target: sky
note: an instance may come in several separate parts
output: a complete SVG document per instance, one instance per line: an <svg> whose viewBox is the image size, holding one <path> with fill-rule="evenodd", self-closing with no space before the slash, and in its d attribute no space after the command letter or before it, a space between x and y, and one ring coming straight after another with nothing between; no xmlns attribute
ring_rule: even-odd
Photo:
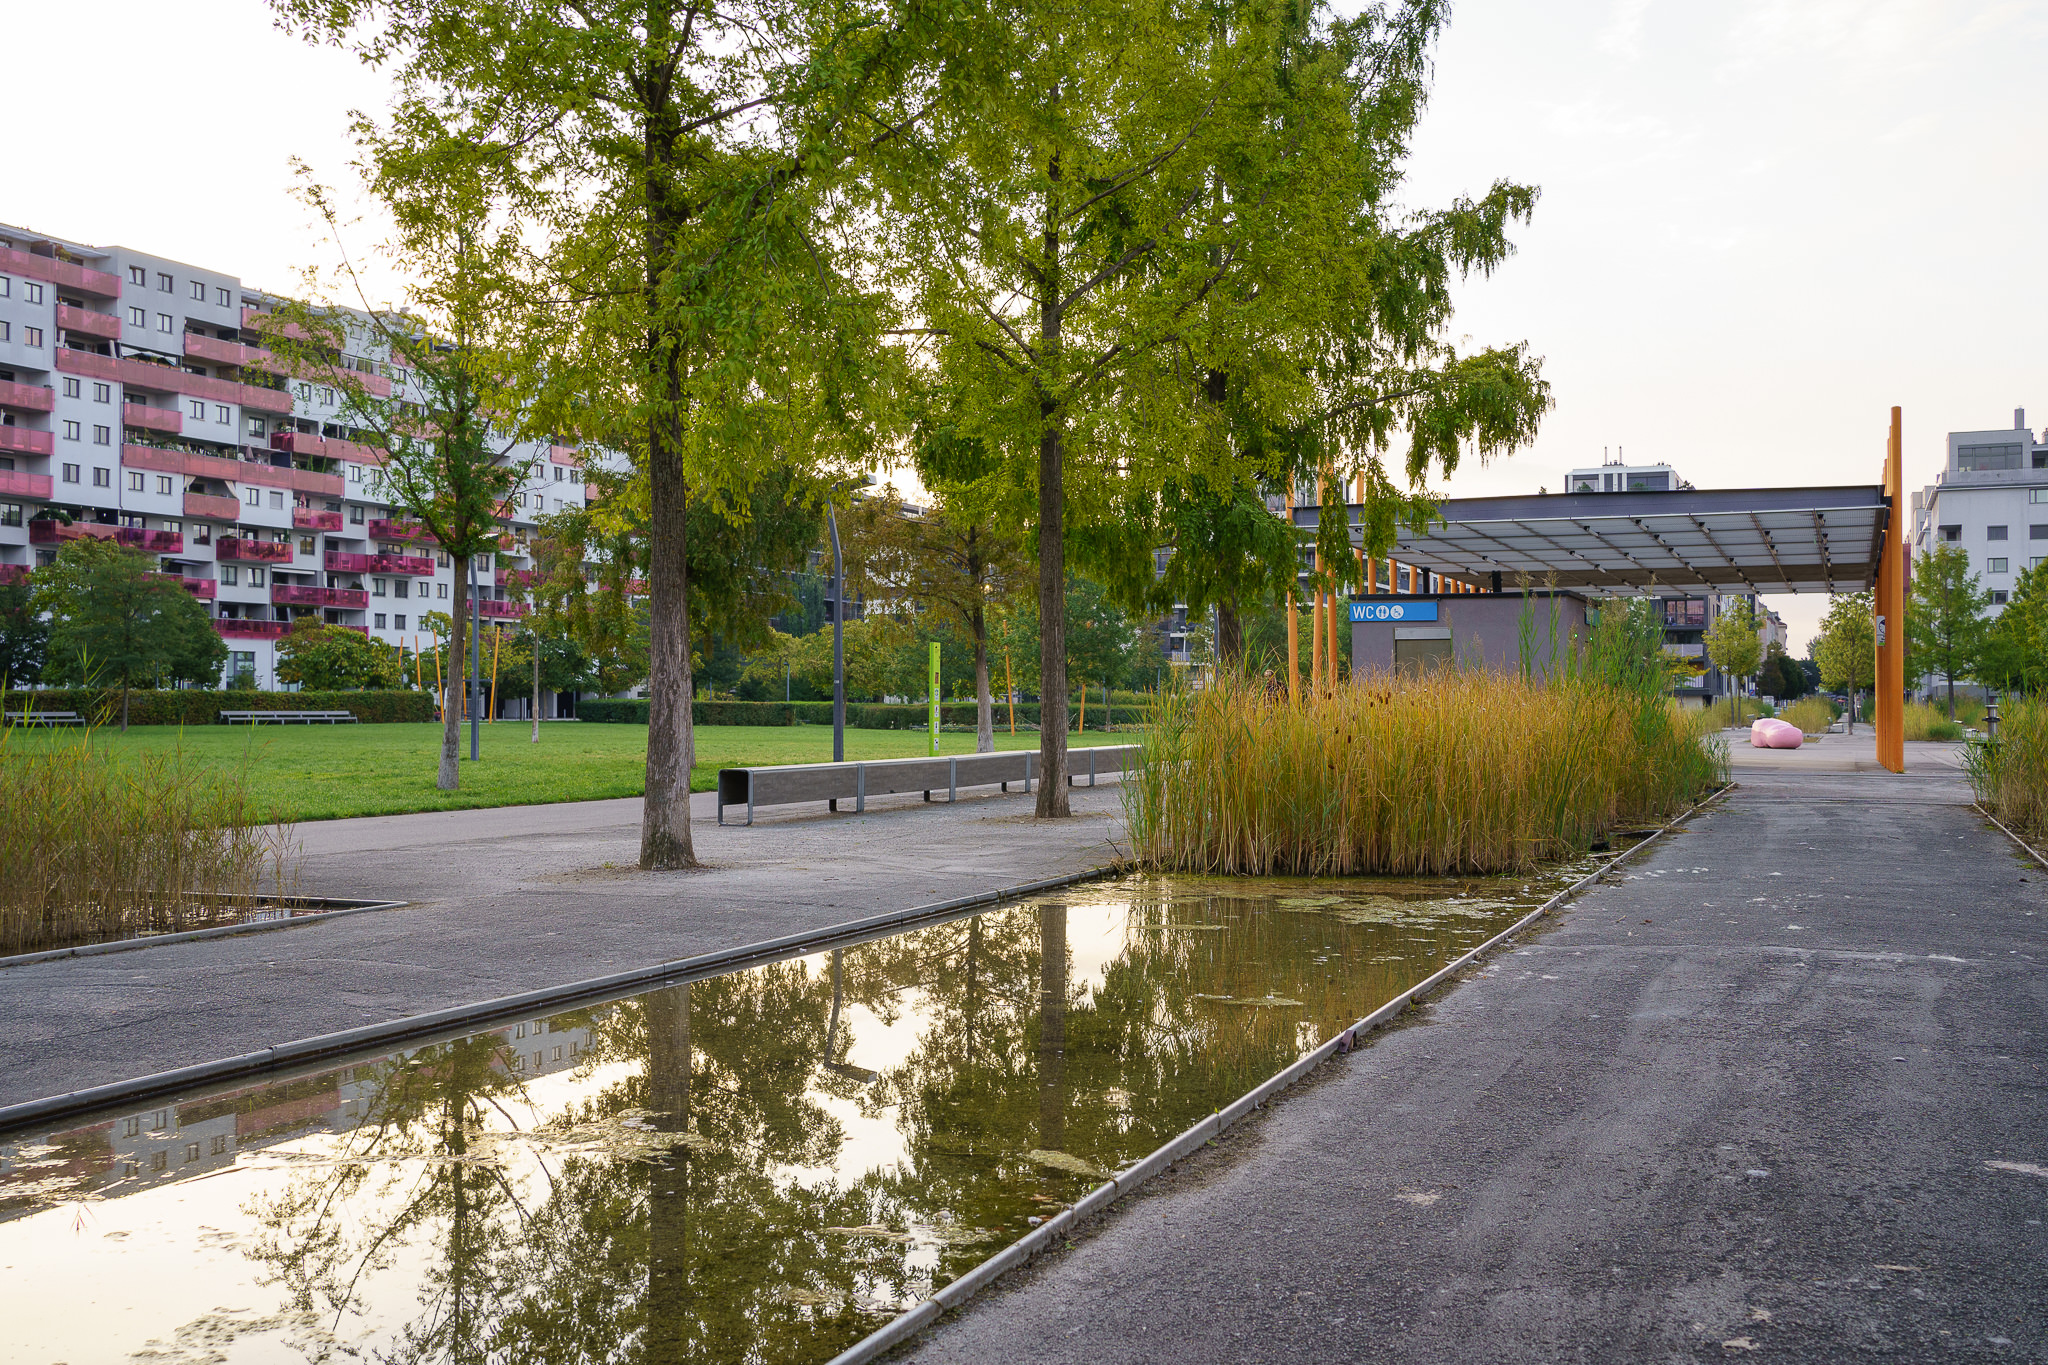
<svg viewBox="0 0 2048 1365"><path fill-rule="evenodd" d="M1623 0L1458 0L1438 53L1435 90L1414 147L1406 200L1423 209L1510 179L1538 186L1542 196L1510 262L1459 291L1455 333L1476 345L1524 341L1544 360L1557 402L1533 445L1484 467L1468 463L1438 489L1456 497L1562 487L1564 471L1618 449L1630 462L1669 462L1699 487L1879 482L1891 406L1904 408L1907 487L1931 483L1950 431L2009 427L2018 406L2037 430L2048 426L2048 198L2048 4L1998 0L1731 0L1709 5ZM76 62L17 63L8 83L14 109L49 110L49 136L18 138L0 186L0 221L95 244L121 244L241 275L246 284L285 291L334 254L291 191L293 155L331 186L350 187L349 110L383 108L386 80L344 53L311 48L277 30L258 0L106 0L94 8L93 47L107 99L81 87ZM75 53L80 36L74 11L16 1L6 20L13 52ZM1800 653L1825 607L1820 599L1774 596ZM350 230L350 249L364 255L379 236L373 221ZM370 277L389 291L389 270L371 258Z"/></svg>

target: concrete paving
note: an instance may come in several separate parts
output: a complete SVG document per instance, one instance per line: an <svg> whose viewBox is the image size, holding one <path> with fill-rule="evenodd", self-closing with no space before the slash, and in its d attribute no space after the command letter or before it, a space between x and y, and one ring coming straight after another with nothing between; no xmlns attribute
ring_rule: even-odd
<svg viewBox="0 0 2048 1365"><path fill-rule="evenodd" d="M866 815L826 814L821 804L764 811L752 828L716 825L710 793L693 799L693 827L703 870L652 874L636 869L642 803L634 799L320 822L300 828L302 894L404 900L410 906L291 929L0 969L0 1022L17 1058L0 1076L0 1105L39 1098L352 1027L604 975L1098 867L1111 861L1121 825L1118 788L1076 788L1071 821L1035 821L1031 795L965 795L957 805L925 804L915 795L871 801Z"/></svg>
<svg viewBox="0 0 2048 1365"><path fill-rule="evenodd" d="M1968 791L1943 754L1918 746L1907 777L1833 771L1767 758L1737 767L1742 786L1717 807L1391 1033L1342 1061L1028 1271L1010 1277L912 1346L917 1362L1344 1362L2048 1360L2048 876L1967 807Z"/></svg>

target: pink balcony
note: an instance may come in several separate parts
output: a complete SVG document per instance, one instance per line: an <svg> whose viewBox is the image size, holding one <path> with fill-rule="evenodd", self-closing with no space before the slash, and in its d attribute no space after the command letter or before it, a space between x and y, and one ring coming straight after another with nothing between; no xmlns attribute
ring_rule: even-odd
<svg viewBox="0 0 2048 1365"><path fill-rule="evenodd" d="M198 599L211 601L216 599L218 586L216 580L188 577L184 577L181 582L188 592Z"/></svg>
<svg viewBox="0 0 2048 1365"><path fill-rule="evenodd" d="M379 448L333 438L328 438L291 431L274 432L270 439L271 448L283 451L366 464L382 464L386 457L386 452Z"/></svg>
<svg viewBox="0 0 2048 1365"><path fill-rule="evenodd" d="M525 617L531 610L529 605L523 602L486 600L478 603L478 612L481 617L496 619Z"/></svg>
<svg viewBox="0 0 2048 1365"><path fill-rule="evenodd" d="M188 357L218 364L273 367L264 363L275 361L275 356L261 348L222 340L199 333L187 332L184 337L184 354Z"/></svg>
<svg viewBox="0 0 2048 1365"><path fill-rule="evenodd" d="M277 621L261 621L225 618L216 618L214 622L216 629L226 639L279 639L290 632L290 623Z"/></svg>
<svg viewBox="0 0 2048 1365"><path fill-rule="evenodd" d="M273 314L245 307L241 311L241 325L244 331L253 331L267 335L280 335L301 340L309 339L306 332L297 324L283 322Z"/></svg>
<svg viewBox="0 0 2048 1365"><path fill-rule="evenodd" d="M33 545L56 545L86 538L108 538L116 528L99 526L88 523L64 523L53 518L31 520L27 526L29 543Z"/></svg>
<svg viewBox="0 0 2048 1365"><path fill-rule="evenodd" d="M126 402L123 408L123 421L127 427L170 435L182 435L182 415L176 408L167 408L132 402Z"/></svg>
<svg viewBox="0 0 2048 1365"><path fill-rule="evenodd" d="M45 431L37 431L17 426L0 425L0 452L50 456L54 450L54 433Z"/></svg>
<svg viewBox="0 0 2048 1365"><path fill-rule="evenodd" d="M0 587L20 585L26 583L32 571L30 566L15 564L0 564Z"/></svg>
<svg viewBox="0 0 2048 1365"><path fill-rule="evenodd" d="M109 540L154 554L180 554L184 549L182 533L81 522L75 522L68 525L54 519L41 519L29 523L29 539L32 544L54 545L85 538Z"/></svg>
<svg viewBox="0 0 2048 1365"><path fill-rule="evenodd" d="M0 271L73 288L80 292L101 297L118 298L121 291L119 276L73 263L10 248L0 248Z"/></svg>
<svg viewBox="0 0 2048 1365"><path fill-rule="evenodd" d="M48 500L53 496L53 482L51 477L13 470L0 470L0 495Z"/></svg>
<svg viewBox="0 0 2048 1365"><path fill-rule="evenodd" d="M56 310L56 321L59 329L107 340L118 340L121 332L121 322L117 316L59 303Z"/></svg>
<svg viewBox="0 0 2048 1365"><path fill-rule="evenodd" d="M186 517L233 523L239 515L241 504L233 497L218 496L192 493L184 494L183 509Z"/></svg>
<svg viewBox="0 0 2048 1365"><path fill-rule="evenodd" d="M254 540L250 538L223 536L218 540L216 550L217 558L226 561L257 563L289 563L293 557L292 547L285 543Z"/></svg>
<svg viewBox="0 0 2048 1365"><path fill-rule="evenodd" d="M362 609L368 606L369 594L364 590L326 588L289 584L273 584L271 590L272 603L342 609Z"/></svg>
<svg viewBox="0 0 2048 1365"><path fill-rule="evenodd" d="M122 544L141 549L149 553L169 555L182 553L184 546L183 533L160 530L145 530L137 528L122 527L114 529L113 539Z"/></svg>
<svg viewBox="0 0 2048 1365"><path fill-rule="evenodd" d="M295 508L293 514L293 524L296 529L339 532L343 529L342 513L338 512L318 511L307 508Z"/></svg>
<svg viewBox="0 0 2048 1365"><path fill-rule="evenodd" d="M325 555L325 568L330 572L371 573L418 577L431 577L436 569L430 557L386 554L370 554L330 552Z"/></svg>
<svg viewBox="0 0 2048 1365"><path fill-rule="evenodd" d="M28 384L11 381L0 381L0 407L31 412L51 412L54 407L54 391L50 386Z"/></svg>
<svg viewBox="0 0 2048 1365"><path fill-rule="evenodd" d="M369 539L380 541L403 541L426 538L424 528L417 524L400 522L387 519L370 519L366 525Z"/></svg>

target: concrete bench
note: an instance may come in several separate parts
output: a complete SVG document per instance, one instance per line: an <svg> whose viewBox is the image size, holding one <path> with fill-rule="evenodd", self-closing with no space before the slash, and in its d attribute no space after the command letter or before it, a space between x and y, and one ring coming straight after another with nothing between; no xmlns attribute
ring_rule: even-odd
<svg viewBox="0 0 2048 1365"><path fill-rule="evenodd" d="M223 711L218 714L222 724L250 723L257 724L268 722L281 723L357 723L357 717L350 711L302 711L261 710L257 711Z"/></svg>
<svg viewBox="0 0 2048 1365"><path fill-rule="evenodd" d="M84 723L82 718L74 711L53 712L5 713L4 720L5 724L57 726L80 725Z"/></svg>
<svg viewBox="0 0 2048 1365"><path fill-rule="evenodd" d="M1027 793L1039 775L1039 754L1035 750L875 761L722 769L718 775L717 802L718 824L725 825L724 812L728 806L746 806L749 826L756 807L807 802L853 800L856 813L863 812L868 797L917 791L928 801L940 790L953 802L962 787L1021 784ZM1095 785L1099 777L1120 774L1138 766L1140 747L1135 745L1070 748L1068 756L1069 785Z"/></svg>

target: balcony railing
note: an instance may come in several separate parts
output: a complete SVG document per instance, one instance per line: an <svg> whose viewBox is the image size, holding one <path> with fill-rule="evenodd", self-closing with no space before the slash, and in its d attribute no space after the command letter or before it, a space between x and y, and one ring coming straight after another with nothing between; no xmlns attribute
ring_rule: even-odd
<svg viewBox="0 0 2048 1365"><path fill-rule="evenodd" d="M132 444L123 446L123 463L131 467L177 473L232 482L252 483L330 497L342 495L344 481L338 476L195 452Z"/></svg>
<svg viewBox="0 0 2048 1365"><path fill-rule="evenodd" d="M278 639L289 633L291 623L276 621L260 621L226 618L216 618L214 624L218 632L225 638Z"/></svg>
<svg viewBox="0 0 2048 1365"><path fill-rule="evenodd" d="M217 558L228 561L266 563L289 563L293 557L293 550L290 544L255 540L250 538L222 536L217 543Z"/></svg>
<svg viewBox="0 0 2048 1365"><path fill-rule="evenodd" d="M368 538L379 541L405 541L427 538L424 528L417 524L400 522L387 519L370 519L367 524Z"/></svg>
<svg viewBox="0 0 2048 1365"><path fill-rule="evenodd" d="M46 518L30 522L28 527L30 544L54 545L87 538L109 540L154 554L178 554L184 550L183 533L82 522L66 524L58 520Z"/></svg>
<svg viewBox="0 0 2048 1365"><path fill-rule="evenodd" d="M175 393L243 406L255 411L282 416L292 411L290 394L271 388L197 375L181 368L125 357L111 357L60 345L55 354L55 366L60 372L83 375L120 383L146 392Z"/></svg>
<svg viewBox="0 0 2048 1365"><path fill-rule="evenodd" d="M273 584L271 590L272 603L344 609L361 609L368 606L369 594L364 590L327 588L290 584Z"/></svg>
<svg viewBox="0 0 2048 1365"><path fill-rule="evenodd" d="M241 504L233 497L208 495L187 492L184 496L183 505L184 514L189 518L200 518L232 523L239 516Z"/></svg>
<svg viewBox="0 0 2048 1365"><path fill-rule="evenodd" d="M478 603L477 609L480 617L498 619L523 617L531 612L531 608L527 603L508 601L486 600Z"/></svg>
<svg viewBox="0 0 2048 1365"><path fill-rule="evenodd" d="M430 577L436 571L430 558L398 555L354 553L330 551L325 554L324 563L327 572L379 573L403 576Z"/></svg>
<svg viewBox="0 0 2048 1365"><path fill-rule="evenodd" d="M24 453L34 455L51 455L54 451L54 434L46 431L38 431L16 426L0 425L0 452Z"/></svg>
<svg viewBox="0 0 2048 1365"><path fill-rule="evenodd" d="M16 564L0 564L0 586L15 586L26 582L32 570L31 566Z"/></svg>
<svg viewBox="0 0 2048 1365"><path fill-rule="evenodd" d="M271 448L283 451L366 464L382 464L386 456L382 449L336 438L328 438L292 431L274 432L270 438Z"/></svg>
<svg viewBox="0 0 2048 1365"><path fill-rule="evenodd" d="M187 332L184 336L184 355L211 363L241 366L257 366L275 370L275 358L270 352L258 347L218 339L201 333Z"/></svg>
<svg viewBox="0 0 2048 1365"><path fill-rule="evenodd" d="M108 340L118 340L121 332L121 322L117 316L60 303L55 311L58 329Z"/></svg>
<svg viewBox="0 0 2048 1365"><path fill-rule="evenodd" d="M306 508L295 508L293 514L293 524L296 529L341 532L343 525L341 512L317 511Z"/></svg>
<svg viewBox="0 0 2048 1365"><path fill-rule="evenodd" d="M182 415L177 409L157 407L128 401L123 408L123 422L128 427L170 435L182 435Z"/></svg>
<svg viewBox="0 0 2048 1365"><path fill-rule="evenodd" d="M32 412L48 412L53 410L55 399L54 391L50 386L28 384L11 381L0 381L0 407Z"/></svg>
<svg viewBox="0 0 2048 1365"><path fill-rule="evenodd" d="M0 470L0 495L7 495L47 500L53 496L53 482L50 476L33 474L24 471Z"/></svg>
<svg viewBox="0 0 2048 1365"><path fill-rule="evenodd" d="M159 572L147 575L151 578L178 583L195 598L213 601L216 597L218 584L216 580L202 578L186 577L176 574Z"/></svg>
<svg viewBox="0 0 2048 1365"><path fill-rule="evenodd" d="M101 297L118 298L121 292L121 282L117 275L61 260L11 248L0 248L0 271L70 287L85 293Z"/></svg>

